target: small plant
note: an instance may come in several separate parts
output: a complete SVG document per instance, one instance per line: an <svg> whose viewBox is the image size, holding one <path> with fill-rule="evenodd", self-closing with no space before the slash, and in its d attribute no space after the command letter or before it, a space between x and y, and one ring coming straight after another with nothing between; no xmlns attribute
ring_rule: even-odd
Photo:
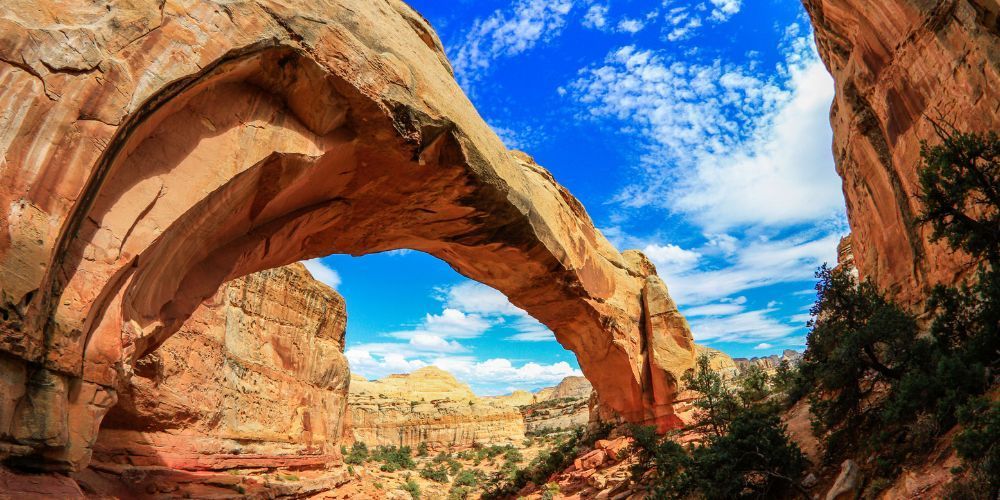
<svg viewBox="0 0 1000 500"><path fill-rule="evenodd" d="M342 447L345 457L344 459L345 463L355 465L360 465L369 459L369 451L365 443L361 442L355 442L351 447L350 452L346 452L346 448Z"/></svg>
<svg viewBox="0 0 1000 500"><path fill-rule="evenodd" d="M419 457L424 457L428 456L429 452L429 448L427 443L425 442L421 442L418 446L416 455Z"/></svg>
<svg viewBox="0 0 1000 500"><path fill-rule="evenodd" d="M560 489L558 484L554 483L548 483L542 493L541 498L543 500L552 500L560 493Z"/></svg>
<svg viewBox="0 0 1000 500"><path fill-rule="evenodd" d="M412 478L408 478L401 488L405 491L408 492L413 500L419 500L420 496L420 487Z"/></svg>
<svg viewBox="0 0 1000 500"><path fill-rule="evenodd" d="M445 483L449 481L447 466L443 464L438 466L426 465L420 472L420 476L429 480L441 483Z"/></svg>

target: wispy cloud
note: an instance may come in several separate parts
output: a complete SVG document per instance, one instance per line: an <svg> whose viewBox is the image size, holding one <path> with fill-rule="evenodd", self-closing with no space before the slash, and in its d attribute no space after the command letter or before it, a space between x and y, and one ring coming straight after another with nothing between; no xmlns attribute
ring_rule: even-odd
<svg viewBox="0 0 1000 500"><path fill-rule="evenodd" d="M495 60L502 57L511 57L529 50L537 44L549 40L558 35L566 23L566 17L573 6L572 0L518 0L509 9L497 10L485 18L475 20L471 27L452 54L453 65L459 79L468 90L469 84L479 79L488 71Z"/></svg>
<svg viewBox="0 0 1000 500"><path fill-rule="evenodd" d="M836 246L845 229L843 199L831 152L832 132L827 118L834 86L808 37L794 25L784 34L784 61L773 69L761 68L753 59L735 64L718 58L705 61L679 59L675 52L646 50L630 45L611 52L603 63L584 68L566 90L594 120L616 123L633 133L647 152L641 157L635 183L625 188L614 201L624 210L619 217L626 222L631 212L659 208L674 213L703 234L701 242L687 249L660 236L636 237L616 226L608 229L609 238L620 247L641 248L656 266L689 319L696 339L703 342L736 342L775 346L799 342L803 325L801 314L790 314L775 300L763 308L732 300L735 296L774 285L812 281L815 267L836 260ZM714 0L692 6L667 6L666 23L678 29L726 20L740 11L740 1Z"/></svg>
<svg viewBox="0 0 1000 500"><path fill-rule="evenodd" d="M336 290L341 283L341 278L337 271L324 264L320 258L301 261L301 262L315 279L327 285Z"/></svg>

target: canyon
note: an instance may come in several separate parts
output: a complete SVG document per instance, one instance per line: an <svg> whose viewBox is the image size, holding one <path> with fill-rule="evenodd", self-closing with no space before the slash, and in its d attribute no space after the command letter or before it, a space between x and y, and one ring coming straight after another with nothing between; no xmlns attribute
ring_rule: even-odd
<svg viewBox="0 0 1000 500"><path fill-rule="evenodd" d="M583 206L528 154L507 149L461 91L437 35L422 17L399 0L255 1L229 3L136 1L62 9L58 2L13 0L0 10L0 254L0 461L0 490L27 495L274 495L307 496L335 490L353 479L343 465L342 447L355 443L447 449L520 442L530 435L601 421L653 424L662 432L685 424L692 410L681 380L700 354L708 355L713 369L729 375L750 364L769 370L797 354L743 360L695 345L690 328L650 260L637 250L618 251L594 225ZM996 0L917 1L804 0L821 54L837 85L830 119L852 234L839 251L860 273L905 303L920 307L932 285L957 283L971 271L968 259L929 241L929 230L916 222L920 141L935 140L938 126L996 131L999 113L1000 27ZM562 346L574 352L585 375L541 391L482 399L446 373L433 368L371 381L351 375L344 354L347 309L342 296L312 278L297 261L334 253L358 255L406 248L437 256L465 276L494 287L553 331ZM605 458L620 443L600 443Z"/></svg>
<svg viewBox="0 0 1000 500"><path fill-rule="evenodd" d="M691 332L652 264L639 251L618 252L594 226L582 205L526 154L509 151L476 112L455 81L439 40L424 20L399 0L339 0L326 5L291 0L236 3L141 1L65 10L50 2L6 2L0 11L0 107L5 108L0 181L0 271L2 378L11 384L0 423L3 455L46 470L71 471L86 467L103 418L118 399L117 389L139 370L140 360L166 342L223 283L256 272L331 253L364 254L408 247L434 255L468 277L494 287L553 331L562 346L573 351L604 407L631 422L653 423L663 430L679 425L670 405L681 375L695 363Z"/></svg>

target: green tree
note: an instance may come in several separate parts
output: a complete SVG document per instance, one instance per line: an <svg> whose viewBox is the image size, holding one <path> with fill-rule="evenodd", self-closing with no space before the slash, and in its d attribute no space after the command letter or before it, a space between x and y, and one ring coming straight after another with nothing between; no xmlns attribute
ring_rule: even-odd
<svg viewBox="0 0 1000 500"><path fill-rule="evenodd" d="M698 358L694 372L686 373L683 379L688 388L697 392L701 395L693 404L701 410L696 426L706 428L717 436L723 435L738 406L737 400L720 374L711 369L709 357L704 355Z"/></svg>
<svg viewBox="0 0 1000 500"><path fill-rule="evenodd" d="M921 150L923 165L919 175L921 192L918 196L922 204L921 221L933 227L932 240L946 239L952 249L964 251L975 257L984 259L995 268L1000 259L1000 140L996 133L982 134L960 132L937 125L937 131L942 143L933 146L923 143Z"/></svg>

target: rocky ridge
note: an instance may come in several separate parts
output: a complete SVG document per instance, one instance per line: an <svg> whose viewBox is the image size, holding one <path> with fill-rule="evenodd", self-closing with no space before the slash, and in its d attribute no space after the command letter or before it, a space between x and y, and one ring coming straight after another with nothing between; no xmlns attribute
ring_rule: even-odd
<svg viewBox="0 0 1000 500"><path fill-rule="evenodd" d="M475 396L466 384L459 382L451 374L430 365L405 375L392 375L372 382L356 375L352 377L348 402L349 420L345 430L345 442L361 442L369 446L407 446L414 448L425 442L432 449L464 448L475 445L519 443L525 436L525 422L517 409L503 401Z"/></svg>

